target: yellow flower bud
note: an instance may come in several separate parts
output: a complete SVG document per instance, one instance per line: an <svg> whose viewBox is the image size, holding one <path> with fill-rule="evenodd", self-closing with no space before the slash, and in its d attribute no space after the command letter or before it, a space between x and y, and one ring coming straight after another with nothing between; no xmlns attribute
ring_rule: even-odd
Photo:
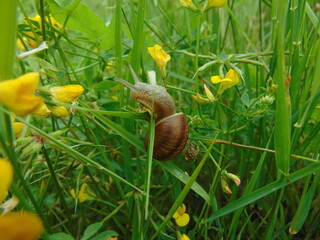
<svg viewBox="0 0 320 240"><path fill-rule="evenodd" d="M221 177L221 182L222 190L227 194L232 194L232 191L231 191L225 178L226 177Z"/></svg>
<svg viewBox="0 0 320 240"><path fill-rule="evenodd" d="M237 175L230 173L226 173L225 176L230 179L238 186L241 184L241 180L240 179Z"/></svg>
<svg viewBox="0 0 320 240"><path fill-rule="evenodd" d="M229 1L225 0L207 0L207 2L206 3L203 11L206 11L212 8L218 8L223 7L228 4L226 3Z"/></svg>
<svg viewBox="0 0 320 240"><path fill-rule="evenodd" d="M53 100L56 101L64 103L68 103L75 100L84 92L84 88L80 85L65 85L67 86L54 87L50 88L50 90Z"/></svg>
<svg viewBox="0 0 320 240"><path fill-rule="evenodd" d="M0 102L7 106L11 111L20 116L24 116L32 113L36 111L41 104L43 103L43 99L41 97L32 95L35 93L40 77L38 73L28 73L18 78L11 80L4 81L0 82Z"/></svg>
<svg viewBox="0 0 320 240"><path fill-rule="evenodd" d="M181 5L186 8L188 8L193 11L197 10L197 9L192 0L180 0Z"/></svg>
<svg viewBox="0 0 320 240"><path fill-rule="evenodd" d="M50 109L50 110L55 116L60 117L67 117L68 115L68 110L63 106L53 106L48 108Z"/></svg>
<svg viewBox="0 0 320 240"><path fill-rule="evenodd" d="M18 137L20 136L22 132L25 125L23 123L19 122L13 122L12 124L15 136Z"/></svg>
<svg viewBox="0 0 320 240"><path fill-rule="evenodd" d="M45 103L43 102L39 107L37 110L37 111L34 112L35 114L40 116L43 117L49 117L51 114L51 112Z"/></svg>
<svg viewBox="0 0 320 240"><path fill-rule="evenodd" d="M192 98L197 102L201 104L204 103L208 103L211 101L209 99L203 98L198 92L196 95L192 95Z"/></svg>
<svg viewBox="0 0 320 240"><path fill-rule="evenodd" d="M169 56L160 46L156 44L152 47L148 47L148 51L156 63L160 71L163 76L165 75L166 67L168 61L171 60L170 54Z"/></svg>
<svg viewBox="0 0 320 240"><path fill-rule="evenodd" d="M11 183L13 178L13 170L12 166L10 162L2 158L0 158L0 204L6 196ZM0 235L1 237L1 233Z"/></svg>
<svg viewBox="0 0 320 240"><path fill-rule="evenodd" d="M212 102L216 101L216 99L213 95L211 91L210 91L206 85L205 83L204 86L205 93L210 102Z"/></svg>
<svg viewBox="0 0 320 240"><path fill-rule="evenodd" d="M186 234L182 234L181 236L181 240L190 240L190 239Z"/></svg>

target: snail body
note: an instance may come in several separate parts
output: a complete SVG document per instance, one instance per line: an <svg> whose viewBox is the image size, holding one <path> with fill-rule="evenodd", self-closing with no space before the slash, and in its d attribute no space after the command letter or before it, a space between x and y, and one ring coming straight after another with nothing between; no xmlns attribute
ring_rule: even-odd
<svg viewBox="0 0 320 240"><path fill-rule="evenodd" d="M129 66L131 72L133 76L135 83L134 85L120 78L116 78L115 80L120 82L124 85L131 89L130 99L136 101L146 108L151 111L155 119L155 134L153 154L153 158L160 161L165 161L170 160L177 156L182 151L186 144L188 137L188 126L186 118L183 113L176 113L176 110L173 98L168 93L164 87L140 82L138 78L131 67ZM144 143L146 149L148 149L149 139L149 134L147 134Z"/></svg>

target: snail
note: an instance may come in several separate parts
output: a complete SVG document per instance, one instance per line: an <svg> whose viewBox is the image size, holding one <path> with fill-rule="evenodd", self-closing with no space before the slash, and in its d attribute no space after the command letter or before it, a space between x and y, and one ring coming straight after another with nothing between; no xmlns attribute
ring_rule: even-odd
<svg viewBox="0 0 320 240"><path fill-rule="evenodd" d="M153 115L155 119L155 134L153 154L153 158L160 161L165 161L170 160L177 156L184 148L188 139L188 126L186 116L182 113L176 113L175 103L172 97L168 93L164 87L141 82L136 75L131 66L128 66L134 79L135 83L134 85L120 78L115 78L115 80L120 82L124 85L131 89L130 98L131 99L139 103L150 111ZM147 134L144 143L146 149L148 149L149 139L149 134Z"/></svg>

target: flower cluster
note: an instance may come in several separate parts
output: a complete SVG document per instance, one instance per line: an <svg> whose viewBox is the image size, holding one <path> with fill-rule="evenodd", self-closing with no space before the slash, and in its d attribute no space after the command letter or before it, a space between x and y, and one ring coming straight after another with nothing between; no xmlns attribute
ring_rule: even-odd
<svg viewBox="0 0 320 240"><path fill-rule="evenodd" d="M42 23L40 14L35 16L24 20L24 24L26 25L30 28L28 32L26 32L25 36L20 39L17 40L17 45L19 49L19 50L24 51L26 50L25 46L23 43L27 44L28 46L32 48L36 48L38 45L38 43L43 41L42 30ZM62 27L62 25L58 22L50 15L44 20L48 23L48 24L57 29ZM53 36L48 35L47 37L51 40Z"/></svg>
<svg viewBox="0 0 320 240"><path fill-rule="evenodd" d="M1 239L8 240L17 240L15 239L24 240L34 240L38 238L44 229L40 218L33 213L29 212L21 211L15 212L11 212L11 209L15 207L18 203L17 198L13 198L2 204L0 207L4 209L3 214L0 214L0 233ZM0 204L4 200L10 187L13 177L13 169L11 164L6 160L0 157Z"/></svg>
<svg viewBox="0 0 320 240"><path fill-rule="evenodd" d="M49 88L49 94L54 102L61 103L68 103L74 101L84 92L84 88L80 85L67 85L65 86L53 87ZM43 103L40 107L35 113L40 116L44 117L48 117L52 114L53 114L58 117L66 117L68 116L68 112L67 108L63 106L49 105Z"/></svg>
<svg viewBox="0 0 320 240"><path fill-rule="evenodd" d="M68 110L63 106L48 105L44 103L44 99L42 97L34 95L38 86L39 81L40 77L39 73L28 73L24 75L15 79L0 82L0 103L1 103L7 106L9 110L19 116L25 116L33 113L43 117L47 117L53 114L59 117L64 117L68 116ZM53 101L60 103L68 103L77 99L84 91L83 87L80 85L66 85L68 86L55 87L51 87L48 94L51 95ZM15 133L18 134L22 131L23 126L20 124L15 124Z"/></svg>

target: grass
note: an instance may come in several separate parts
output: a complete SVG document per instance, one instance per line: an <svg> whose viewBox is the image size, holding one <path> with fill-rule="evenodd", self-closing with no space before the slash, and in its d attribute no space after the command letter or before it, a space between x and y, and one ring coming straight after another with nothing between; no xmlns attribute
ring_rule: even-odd
<svg viewBox="0 0 320 240"><path fill-rule="evenodd" d="M80 84L86 89L75 104L60 104L76 111L65 118L54 117L44 118L34 115L14 119L26 125L20 137L14 137L8 110L2 105L0 109L0 156L11 160L15 170L15 179L9 195L15 195L21 200L17 208L32 211L40 216L46 229L40 238L53 240L86 239L95 240L118 236L118 239L179 239L183 233L194 239L320 239L319 188L320 109L319 98L320 35L319 6L315 0L267 1L229 0L227 6L202 13L183 8L178 1L120 1L67 1L41 0L37 1L7 1L0 12L0 80L7 80L33 71L41 73L41 86ZM146 112L137 111L139 105L129 99L129 90L113 80L116 76L133 82L127 65L132 67L142 81L147 82L147 71L155 70L158 85L162 85L161 74L146 48L159 44L171 57L166 70L167 90L176 102L177 111L186 114L188 122L191 160L182 153L172 161L162 162L151 159L155 120ZM229 69L235 69L241 78L238 84L217 95L219 86L211 83L210 78L215 75L224 76ZM21 52L16 47L15 36L28 51L46 40L48 49L23 58L18 57ZM172 216L183 202L186 206L191 221L184 227L179 227ZM79 196L83 182L89 186L91 198L84 202L74 199L69 192L72 188ZM217 100L201 104L191 98L198 93L207 100L203 85L207 85ZM52 21L42 18L42 29L30 18L36 15L51 16L62 25L56 27ZM240 177L242 183L238 186L229 178L225 179L224 170ZM144 149L143 138L150 131L150 148ZM221 184L226 180L232 194L226 194ZM199 10L206 1L194 1ZM36 46L30 46L31 38Z"/></svg>

